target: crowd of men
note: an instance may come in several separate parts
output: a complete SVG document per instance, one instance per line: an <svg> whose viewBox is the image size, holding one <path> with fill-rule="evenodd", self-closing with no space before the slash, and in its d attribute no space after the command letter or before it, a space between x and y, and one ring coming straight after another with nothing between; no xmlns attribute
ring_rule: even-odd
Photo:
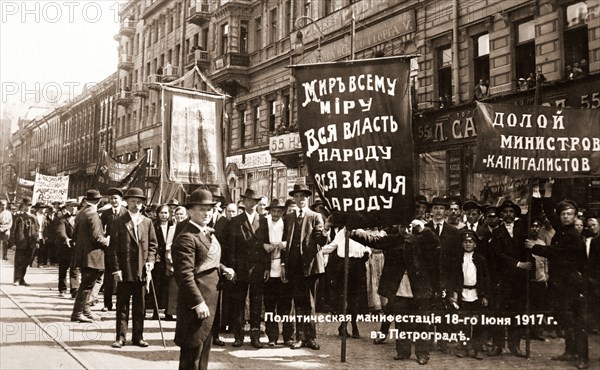
<svg viewBox="0 0 600 370"><path fill-rule="evenodd" d="M116 310L116 336L113 348L125 346L131 301L132 345L147 347L143 332L147 306L153 308L153 318L177 321L175 343L181 347L180 369L207 368L211 345L225 346L219 334L230 328L234 338L233 347L243 347L248 333L252 348L283 346L319 350L316 322L309 320L284 320L281 329L275 320L264 320L269 316L305 318L323 311L342 313L343 260L347 221L343 215L330 213L320 199L308 207L312 191L298 183L289 194L290 200L268 199L248 188L239 202L226 204L220 193L199 189L191 193L183 206L173 199L169 204L145 206L147 199L141 189L109 189L105 197L96 190L89 190L80 202L75 199L50 206L23 198L18 210L9 211L4 200L0 206L0 240L5 260L8 247L15 245L14 284L28 286L25 277L28 266L58 264L58 289L61 297L69 293L75 299L71 321L90 322L100 319L89 310L102 288L104 311ZM535 190L528 214L521 214L521 207L508 199L496 206L450 198L416 196L414 220L409 224L373 229L353 229L349 235L350 282L346 300L352 324L352 337L359 337L358 314L372 312L395 316L456 313L463 316L487 315L501 324L432 324L383 321L375 345L388 340L392 323L401 333L469 333L469 342L458 344L436 339L436 350L477 359L502 355L505 349L514 356L525 357L522 340L561 336L565 341L565 351L552 360L569 362L581 370L589 367L588 332L598 334L600 298L600 226L596 217L584 218L575 202L565 200L553 205L551 180ZM403 334L396 339L396 360L409 359L413 341L418 364L427 365L434 344L426 336L414 341ZM523 326L524 316L540 313L556 318L558 326L546 321ZM264 321L267 343L261 341L261 325ZM339 335L348 335L345 321L339 327Z"/></svg>

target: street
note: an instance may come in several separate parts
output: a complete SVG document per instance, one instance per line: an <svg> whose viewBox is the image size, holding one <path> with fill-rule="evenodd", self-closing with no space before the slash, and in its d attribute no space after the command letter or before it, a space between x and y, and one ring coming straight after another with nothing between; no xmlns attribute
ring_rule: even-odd
<svg viewBox="0 0 600 370"><path fill-rule="evenodd" d="M167 347L163 348L158 321L145 320L144 339L150 343L149 349L127 345L122 349L110 348L115 336L114 312L101 312L102 302L93 307L93 313L103 316L101 321L87 324L70 322L73 301L70 297L59 298L57 288L57 267L41 269L36 267L28 269L27 280L31 287L12 286L13 267L12 263L13 251L9 251L9 261L3 261L0 267L0 305L1 309L0 326L1 343L0 348L0 369L178 369L179 349L173 342L175 322L161 321ZM361 339L348 339L346 364L340 362L340 339L337 335L337 323L318 324L318 342L321 346L319 352L307 349L293 350L280 346L255 350L247 341L241 349L232 348L233 334L223 334L227 347L212 347L209 369L260 368L316 369L381 368L401 367L411 369L423 368L448 369L570 369L575 367L563 362L550 361L550 357L562 353L564 343L562 339L552 339L545 342L531 341L531 358L527 360L514 357L506 353L499 357L486 357L481 361L432 352L429 364L423 367L416 363L414 355L410 360L394 361L394 344L389 339L383 346L372 345L369 331L378 329L378 323L359 323ZM600 336L590 334L590 369L600 369ZM264 334L261 341L266 342Z"/></svg>

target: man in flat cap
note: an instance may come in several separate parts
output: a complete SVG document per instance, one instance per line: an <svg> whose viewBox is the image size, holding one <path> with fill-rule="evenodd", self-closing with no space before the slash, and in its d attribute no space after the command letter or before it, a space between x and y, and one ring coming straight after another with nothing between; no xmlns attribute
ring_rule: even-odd
<svg viewBox="0 0 600 370"><path fill-rule="evenodd" d="M575 221L578 210L578 206L574 201L564 200L558 203L555 208L555 212L552 212L551 198L552 194L552 181L546 181L544 196L542 200L543 209L556 231L550 246L540 245L531 240L526 240L526 247L532 250L534 254L548 258L549 276L548 286L552 297L561 297L552 302L559 326L564 330L565 344L565 350L563 354L551 358L556 361L576 361L578 369L587 369L589 365L589 353L588 336L586 330L586 303L585 282L581 273L585 264L585 245L579 233L575 228Z"/></svg>

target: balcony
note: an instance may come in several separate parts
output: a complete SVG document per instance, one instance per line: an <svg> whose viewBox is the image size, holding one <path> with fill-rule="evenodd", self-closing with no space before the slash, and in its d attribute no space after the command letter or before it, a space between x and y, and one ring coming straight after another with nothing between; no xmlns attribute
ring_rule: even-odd
<svg viewBox="0 0 600 370"><path fill-rule="evenodd" d="M141 18L145 19L149 17L153 14L157 12L157 10L161 8L161 4L162 5L168 4L168 1L158 0L153 0L153 2L142 11Z"/></svg>
<svg viewBox="0 0 600 370"><path fill-rule="evenodd" d="M129 107L133 102L133 95L129 88L125 89L122 89L118 95L116 101L117 105L119 105L125 107Z"/></svg>
<svg viewBox="0 0 600 370"><path fill-rule="evenodd" d="M187 55L186 68L193 68L194 65L198 65L201 68L208 68L210 64L209 55L207 51L199 49L197 49Z"/></svg>
<svg viewBox="0 0 600 370"><path fill-rule="evenodd" d="M169 64L163 68L162 81L164 83L171 82L177 80L180 76L179 71L179 67L173 66Z"/></svg>
<svg viewBox="0 0 600 370"><path fill-rule="evenodd" d="M129 72L133 69L134 65L132 56L130 55L125 54L121 54L119 58L118 68Z"/></svg>
<svg viewBox="0 0 600 370"><path fill-rule="evenodd" d="M188 22L194 24L198 26L202 26L210 21L211 15L212 15L211 10L209 6L209 2L205 0L203 1L197 0L197 3L193 6L189 8L189 15L187 19Z"/></svg>
<svg viewBox="0 0 600 370"><path fill-rule="evenodd" d="M228 53L213 60L213 73L211 77L214 83L222 88L231 95L235 96L241 87L246 90L249 90L249 78L248 73L250 65L250 56L246 53Z"/></svg>
<svg viewBox="0 0 600 370"><path fill-rule="evenodd" d="M147 167L146 170L146 178L156 178L160 177L160 168L158 167Z"/></svg>
<svg viewBox="0 0 600 370"><path fill-rule="evenodd" d="M142 97L144 98L148 97L149 92L147 87L144 83L138 82L133 85L133 95L138 97Z"/></svg>
<svg viewBox="0 0 600 370"><path fill-rule="evenodd" d="M153 74L148 76L146 86L151 90L156 90L156 91L160 90L160 84L162 81L162 75Z"/></svg>
<svg viewBox="0 0 600 370"><path fill-rule="evenodd" d="M126 19L128 20L126 20L120 24L119 34L126 37L131 38L135 33L135 25L133 21Z"/></svg>

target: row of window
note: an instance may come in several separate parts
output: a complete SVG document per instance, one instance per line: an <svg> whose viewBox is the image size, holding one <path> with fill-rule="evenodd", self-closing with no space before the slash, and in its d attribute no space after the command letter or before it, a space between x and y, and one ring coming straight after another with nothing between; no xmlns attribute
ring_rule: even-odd
<svg viewBox="0 0 600 370"><path fill-rule="evenodd" d="M267 143L270 135L276 134L279 130L290 127L290 98L287 92L282 95L281 100L274 98L268 99L266 105L267 115L266 120L261 121L261 105L257 104L248 109L246 107L239 109L237 113L238 117L238 141L232 144L232 149L239 149ZM229 131L232 132L231 125ZM230 124L234 125L235 121ZM229 142L232 142L231 137Z"/></svg>

